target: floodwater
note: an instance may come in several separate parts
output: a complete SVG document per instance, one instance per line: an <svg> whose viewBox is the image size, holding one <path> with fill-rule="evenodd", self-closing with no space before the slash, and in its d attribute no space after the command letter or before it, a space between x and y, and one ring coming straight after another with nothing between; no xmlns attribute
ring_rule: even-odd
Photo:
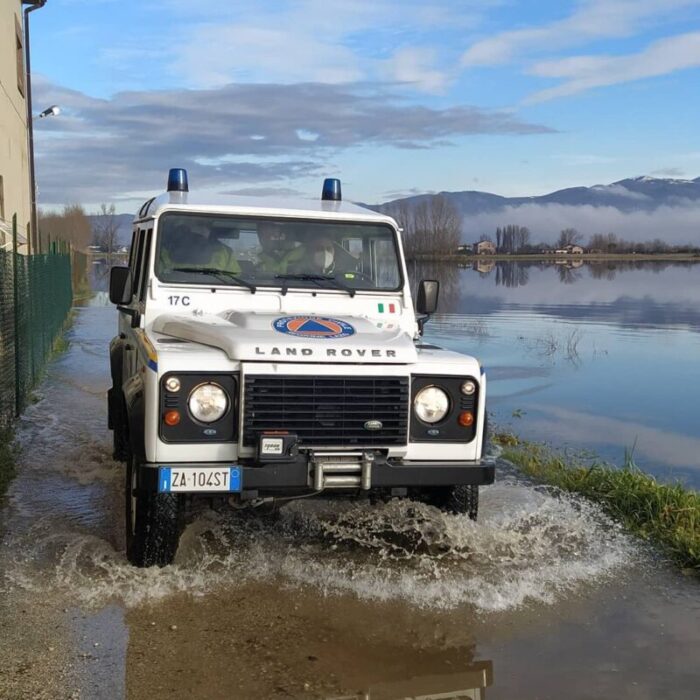
<svg viewBox="0 0 700 700"><path fill-rule="evenodd" d="M637 465L663 480L680 480L697 489L700 483L700 264L614 263L584 264L580 261L570 264L481 263L463 270L455 266L416 270L418 277L436 276L442 283L441 312L426 327L426 338L440 345L479 356L487 371L489 411L497 425L528 439L545 442L580 453L589 451L613 463L622 464L626 450L632 452Z"/></svg>
<svg viewBox="0 0 700 700"><path fill-rule="evenodd" d="M697 698L700 678L700 588L652 550L624 534L595 507L524 480L506 465L500 465L497 484L483 489L479 523L418 504L396 501L381 506L349 502L300 501L283 508L278 518L200 509L187 527L174 566L138 571L125 562L122 529L122 467L110 460L110 435L106 428L107 346L116 322L113 309L99 305L79 309L68 352L55 361L19 427L22 452L19 473L0 509L0 698L12 698L409 698ZM674 368L684 359L687 372L696 341L691 301L662 327L663 306L680 307L678 300L658 299L655 321L645 323L640 313L620 313L611 285L587 303L599 283L617 282L628 309L637 303L627 278L646 294L654 293L643 271L629 270L612 280L584 276L574 284L562 286L556 269L531 270L527 287L504 287L482 270L440 271L445 312L428 324L429 339L479 355L489 371L491 409L499 424L512 423L517 432L581 448L623 448L594 426L590 442L572 433L556 436L570 414L607 418L633 423L618 397L601 397L604 392L654 392L654 400L637 407L636 425L654 427L654 417L643 411L689 411L692 380L674 380ZM662 473L694 478L693 464L663 456L684 454L658 444L656 456L643 453L641 435L634 456ZM563 354L561 343L543 355L537 345L541 329L563 334L581 327L577 359ZM662 415L655 429L694 440L692 421ZM645 365L647 341L668 349L663 361ZM646 375L643 387L621 375L627 366ZM679 393L674 405L660 377L677 385ZM556 388L560 382L587 389L574 407L574 387ZM677 294L699 294L686 278ZM669 295L670 272L668 278L654 289ZM558 304L544 304L546 288ZM660 327L667 339L655 339Z"/></svg>

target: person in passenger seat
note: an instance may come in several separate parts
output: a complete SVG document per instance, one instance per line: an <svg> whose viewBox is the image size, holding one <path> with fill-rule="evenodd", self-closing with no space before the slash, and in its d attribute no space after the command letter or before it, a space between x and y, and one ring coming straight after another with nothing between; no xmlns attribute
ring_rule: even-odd
<svg viewBox="0 0 700 700"><path fill-rule="evenodd" d="M239 274L241 269L239 264L230 248L218 241L211 241L205 232L182 224L172 227L165 227L161 235L161 240L159 260L161 271L170 271L177 267L194 267L203 268L208 267L226 271L235 274Z"/></svg>
<svg viewBox="0 0 700 700"><path fill-rule="evenodd" d="M272 275L294 272L304 257L306 251L300 246L294 247L293 242L289 241L285 232L278 223L268 221L259 223L257 231L261 249L257 257L256 271Z"/></svg>

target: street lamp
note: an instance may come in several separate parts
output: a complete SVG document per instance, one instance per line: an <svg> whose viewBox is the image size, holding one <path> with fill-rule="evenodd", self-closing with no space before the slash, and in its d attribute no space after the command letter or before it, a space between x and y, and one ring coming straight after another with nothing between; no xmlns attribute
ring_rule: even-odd
<svg viewBox="0 0 700 700"><path fill-rule="evenodd" d="M39 239L37 225L35 176L33 132L32 98L31 81L30 46L29 25L29 14L45 5L47 0L22 0L22 5L27 5L24 11L24 38L26 77L26 104L27 110L26 114L28 135L30 179L31 250L36 253Z"/></svg>
<svg viewBox="0 0 700 700"><path fill-rule="evenodd" d="M32 119L41 119L50 116L58 116L61 112L61 108L57 105L52 105L34 117Z"/></svg>

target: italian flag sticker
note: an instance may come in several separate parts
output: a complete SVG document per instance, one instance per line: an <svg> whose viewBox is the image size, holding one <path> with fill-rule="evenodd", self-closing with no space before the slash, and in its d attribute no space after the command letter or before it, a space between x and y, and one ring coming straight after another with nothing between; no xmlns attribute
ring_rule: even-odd
<svg viewBox="0 0 700 700"><path fill-rule="evenodd" d="M396 305L393 303L383 304L385 303L378 303L378 313L396 313Z"/></svg>

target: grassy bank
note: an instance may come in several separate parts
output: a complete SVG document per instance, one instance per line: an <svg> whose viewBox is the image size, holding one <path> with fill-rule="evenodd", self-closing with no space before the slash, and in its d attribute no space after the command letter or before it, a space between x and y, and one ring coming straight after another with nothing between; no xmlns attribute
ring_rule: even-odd
<svg viewBox="0 0 700 700"><path fill-rule="evenodd" d="M517 466L526 474L538 480L584 496L601 504L607 513L637 535L660 543L683 568L700 575L700 493L690 490L679 484L661 484L653 477L643 472L635 465L631 455L627 457L624 465L619 468L604 464L584 465L578 464L542 446L521 442L511 435L495 436L495 441L503 445L503 457Z"/></svg>

